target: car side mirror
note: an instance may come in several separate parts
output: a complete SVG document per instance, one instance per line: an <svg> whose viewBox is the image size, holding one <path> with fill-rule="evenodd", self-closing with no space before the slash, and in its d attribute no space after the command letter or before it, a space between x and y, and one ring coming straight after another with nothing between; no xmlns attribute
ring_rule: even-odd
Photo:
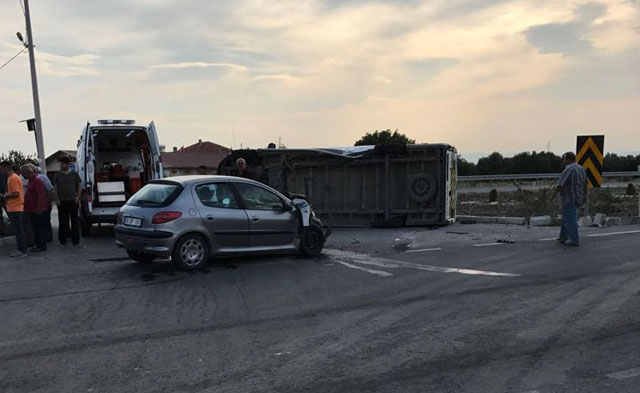
<svg viewBox="0 0 640 393"><path fill-rule="evenodd" d="M290 212L295 210L295 208L292 204L287 202L283 202L282 209L280 209L284 212Z"/></svg>

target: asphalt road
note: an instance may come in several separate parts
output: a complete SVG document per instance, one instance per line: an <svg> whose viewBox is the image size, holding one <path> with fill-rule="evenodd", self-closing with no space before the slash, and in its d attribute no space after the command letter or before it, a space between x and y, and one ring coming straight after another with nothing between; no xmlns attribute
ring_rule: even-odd
<svg viewBox="0 0 640 393"><path fill-rule="evenodd" d="M556 229L469 225L457 225L436 230L408 230L337 229L324 256L313 259L290 256L255 257L212 261L204 271L191 274L174 269L167 261L146 265L133 263L114 245L108 229L87 240L83 249L53 247L46 255L17 260L6 257L9 250L0 248L0 392L428 392L485 393L640 392L640 226L585 230L581 249L567 248L545 239L554 237ZM495 243L512 238L516 243Z"/></svg>

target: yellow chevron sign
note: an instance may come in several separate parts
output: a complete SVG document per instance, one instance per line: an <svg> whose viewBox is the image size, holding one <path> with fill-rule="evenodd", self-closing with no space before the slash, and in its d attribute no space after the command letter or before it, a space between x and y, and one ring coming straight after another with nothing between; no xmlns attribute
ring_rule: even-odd
<svg viewBox="0 0 640 393"><path fill-rule="evenodd" d="M602 184L602 175L604 146L604 135L593 135L589 136L577 136L577 148L576 161L586 170L590 188L595 187L599 188Z"/></svg>

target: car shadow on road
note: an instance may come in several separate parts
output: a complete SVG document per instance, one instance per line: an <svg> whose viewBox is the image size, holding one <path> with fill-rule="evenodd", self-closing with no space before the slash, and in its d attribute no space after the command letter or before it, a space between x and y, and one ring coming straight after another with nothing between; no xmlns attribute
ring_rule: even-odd
<svg viewBox="0 0 640 393"><path fill-rule="evenodd" d="M98 265L102 268L107 269L109 273L118 279L125 280L134 278L143 282L151 282L163 279L185 279L191 276L205 275L226 270L234 270L252 267L270 265L279 265L283 267L289 264L301 264L305 263L320 264L326 263L328 256L322 255L315 257L302 256L296 253L287 253L283 254L273 254L215 257L211 258L204 267L191 271L184 270L172 263L170 259L155 260L149 263L142 263L136 262L124 255L114 255L88 259L88 261Z"/></svg>

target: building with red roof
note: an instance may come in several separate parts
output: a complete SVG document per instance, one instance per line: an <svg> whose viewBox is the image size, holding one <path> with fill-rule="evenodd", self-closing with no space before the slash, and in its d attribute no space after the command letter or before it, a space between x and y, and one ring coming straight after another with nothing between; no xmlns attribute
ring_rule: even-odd
<svg viewBox="0 0 640 393"><path fill-rule="evenodd" d="M219 163L232 151L231 149L212 142L199 140L198 143L185 147L178 148L174 147L172 152L162 152L163 172L165 177L182 175L205 174L216 174Z"/></svg>

